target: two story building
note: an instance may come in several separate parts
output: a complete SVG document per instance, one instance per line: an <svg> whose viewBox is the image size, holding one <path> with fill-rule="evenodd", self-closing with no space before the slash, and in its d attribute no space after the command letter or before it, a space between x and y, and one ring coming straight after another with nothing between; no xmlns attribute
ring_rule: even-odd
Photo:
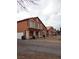
<svg viewBox="0 0 79 59"><path fill-rule="evenodd" d="M17 39L21 39L23 35L25 38L25 39L38 38L43 37L43 35L46 36L47 34L47 29L40 19L37 17L30 17L32 18L25 19L18 21L17 22Z"/></svg>

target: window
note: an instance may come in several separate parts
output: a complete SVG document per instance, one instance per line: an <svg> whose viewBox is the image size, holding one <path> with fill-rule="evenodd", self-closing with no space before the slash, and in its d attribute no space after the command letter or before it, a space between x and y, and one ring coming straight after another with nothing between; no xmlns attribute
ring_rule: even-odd
<svg viewBox="0 0 79 59"><path fill-rule="evenodd" d="M31 20L30 21L30 28L33 28L40 29L40 27L41 27L39 23L36 23Z"/></svg>
<svg viewBox="0 0 79 59"><path fill-rule="evenodd" d="M30 28L33 28L33 23L30 19L30 23L29 21L30 24Z"/></svg>
<svg viewBox="0 0 79 59"><path fill-rule="evenodd" d="M42 24L40 24L40 29L42 29Z"/></svg>

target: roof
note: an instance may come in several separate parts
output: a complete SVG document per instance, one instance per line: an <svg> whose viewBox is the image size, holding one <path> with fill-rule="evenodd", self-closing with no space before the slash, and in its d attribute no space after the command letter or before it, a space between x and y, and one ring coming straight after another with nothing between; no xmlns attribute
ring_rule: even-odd
<svg viewBox="0 0 79 59"><path fill-rule="evenodd" d="M17 21L18 22L26 21L37 17L30 17L32 18L28 18Z"/></svg>
<svg viewBox="0 0 79 59"><path fill-rule="evenodd" d="M22 20L17 21L17 23L24 21L30 20L31 19L36 18L41 22L43 26L47 29L46 27L38 17L29 17L31 18L27 18Z"/></svg>
<svg viewBox="0 0 79 59"><path fill-rule="evenodd" d="M51 26L47 26L47 30L52 29L50 28L55 29Z"/></svg>

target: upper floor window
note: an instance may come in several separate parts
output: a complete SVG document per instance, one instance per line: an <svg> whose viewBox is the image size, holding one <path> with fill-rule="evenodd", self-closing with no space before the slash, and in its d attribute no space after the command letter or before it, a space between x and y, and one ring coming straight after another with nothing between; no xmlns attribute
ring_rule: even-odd
<svg viewBox="0 0 79 59"><path fill-rule="evenodd" d="M30 20L29 24L30 22L30 28L34 28L38 29L38 23L33 22L35 21Z"/></svg>

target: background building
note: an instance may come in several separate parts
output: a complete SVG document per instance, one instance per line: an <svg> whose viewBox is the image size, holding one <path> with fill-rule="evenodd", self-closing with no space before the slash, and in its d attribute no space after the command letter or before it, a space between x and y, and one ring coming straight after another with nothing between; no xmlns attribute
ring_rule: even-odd
<svg viewBox="0 0 79 59"><path fill-rule="evenodd" d="M48 26L47 29L47 36L52 36L56 35L56 31L52 26Z"/></svg>

